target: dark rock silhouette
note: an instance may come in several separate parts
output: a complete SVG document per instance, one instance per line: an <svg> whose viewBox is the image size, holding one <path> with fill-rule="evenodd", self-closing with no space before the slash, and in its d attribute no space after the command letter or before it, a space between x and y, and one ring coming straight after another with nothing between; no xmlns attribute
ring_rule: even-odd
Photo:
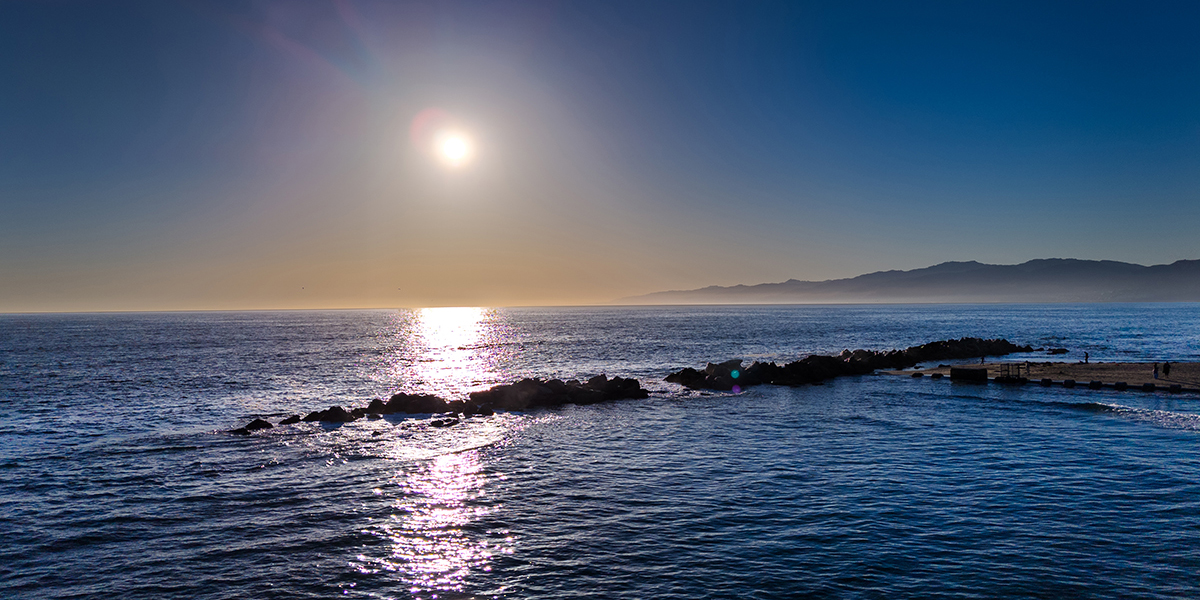
<svg viewBox="0 0 1200 600"><path fill-rule="evenodd" d="M394 414L398 413L413 414L425 414L443 412L448 410L448 401L433 395L424 395L397 393L390 398L377 412L381 414ZM374 401L368 409L376 408Z"/></svg>
<svg viewBox="0 0 1200 600"><path fill-rule="evenodd" d="M295 415L283 420L281 424L305 422L347 423L362 418L377 420L388 414L424 414L439 415L429 423L434 427L448 427L460 423L460 416L491 416L498 410L523 410L558 407L567 404L592 404L611 400L647 398L649 394L636 379L598 375L583 383L576 381L525 379L509 385L498 385L486 390L471 393L469 399L449 401L434 395L398 393L386 400L374 399L367 406L347 409L337 405L322 411L314 411L302 417ZM269 422L256 420L249 425L232 431L239 434L248 434L255 429L273 427Z"/></svg>
<svg viewBox="0 0 1200 600"><path fill-rule="evenodd" d="M647 398L649 394L636 379L615 377L611 379L604 375L598 375L583 383L573 380L566 382L556 379L545 381L537 379L525 379L510 385L501 385L482 391L471 393L469 403L482 410L523 410L555 407L567 404L585 405L614 400Z"/></svg>
<svg viewBox="0 0 1200 600"><path fill-rule="evenodd" d="M703 371L687 368L667 376L666 381L694 389L729 390L763 384L794 386L817 383L840 376L868 374L878 369L897 369L908 368L920 363L950 359L960 359L1004 355L1016 352L1029 352L1033 350L1031 346L1018 346L1002 339L986 340L977 337L933 342L900 350L884 351L846 350L837 356L811 355L803 359L780 366L773 363L756 362L743 370L741 360L732 360L717 364L709 363Z"/></svg>
<svg viewBox="0 0 1200 600"><path fill-rule="evenodd" d="M318 421L323 422L343 423L352 422L357 419L352 413L340 406L334 406L324 411L313 412L305 416L301 421L310 422Z"/></svg>
<svg viewBox="0 0 1200 600"><path fill-rule="evenodd" d="M439 415L429 423L434 427L448 427L461 423L460 416L491 416L498 410L518 411L558 407L568 404L585 405L618 400L647 398L649 394L636 379L606 376L602 373L585 381L529 378L471 393L468 399L448 401L435 395L396 393L386 401L376 398L366 406L347 409L337 405L305 416L293 415L281 421L280 425L305 422L346 423L362 418L377 420L388 414L422 414ZM891 351L846 350L836 356L813 355L784 365L756 362L745 368L741 359L709 364L702 370L686 368L667 376L666 380L695 389L732 390L763 384L795 386L808 384L820 385L823 381L841 376L867 374L879 369L907 369L921 363L949 359L963 359L1032 351L1031 346L1018 346L1002 339L963 338L956 340L947 340ZM253 431L273 427L269 422L257 419L246 426L231 432L246 435Z"/></svg>
<svg viewBox="0 0 1200 600"><path fill-rule="evenodd" d="M231 431L233 433L241 435L247 435L254 431L264 429L268 429L273 427L272 424L262 419L255 419L245 426Z"/></svg>

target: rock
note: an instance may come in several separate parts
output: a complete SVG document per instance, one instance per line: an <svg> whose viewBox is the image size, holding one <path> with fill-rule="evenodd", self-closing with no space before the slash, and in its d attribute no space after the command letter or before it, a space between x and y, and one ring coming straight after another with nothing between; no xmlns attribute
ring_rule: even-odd
<svg viewBox="0 0 1200 600"><path fill-rule="evenodd" d="M540 382L532 379L524 379L510 385L499 385L483 391L473 392L469 395L471 401L480 406L486 405L495 409L520 411L530 409L533 405L533 400L537 395Z"/></svg>
<svg viewBox="0 0 1200 600"><path fill-rule="evenodd" d="M527 378L510 385L499 385L486 390L470 393L470 400L457 400L450 402L434 395L398 393L390 397L386 402L378 398L371 401L368 406L350 409L334 406L322 411L314 411L304 416L294 415L282 420L281 425L302 422L322 422L343 423L362 418L377 420L388 414L440 414L431 424L435 427L447 427L460 423L460 416L493 416L496 409L515 410L561 406L568 403L587 404L611 400L647 398L649 394L636 379L616 377L610 378L602 373L582 383L577 380L563 381L556 379L545 381ZM272 427L269 423L257 420L250 425L232 431L239 434L247 434L258 428Z"/></svg>
<svg viewBox="0 0 1200 600"><path fill-rule="evenodd" d="M1047 351L1047 354L1052 355L1059 355L1068 353L1068 349L1064 348L1052 348Z"/></svg>
<svg viewBox="0 0 1200 600"><path fill-rule="evenodd" d="M677 372L668 375L665 379L665 381L682 385L689 388L696 389L703 388L707 375L693 368L687 367Z"/></svg>
<svg viewBox="0 0 1200 600"><path fill-rule="evenodd" d="M350 412L339 406L333 406L326 410L324 415L321 420L324 422L338 422L343 423L355 421L356 417Z"/></svg>
<svg viewBox="0 0 1200 600"><path fill-rule="evenodd" d="M334 406L324 411L313 412L301 419L306 422L315 422L313 421L341 423L353 422L356 418L351 412L339 406Z"/></svg>
<svg viewBox="0 0 1200 600"><path fill-rule="evenodd" d="M598 375L583 383L576 381L525 379L510 385L499 385L487 390L470 393L470 400L463 409L464 414L492 414L492 410L513 410L517 411L539 408L558 407L567 404L584 405L613 400L646 398L650 394L642 388L637 380L617 377L610 379L605 375Z"/></svg>
<svg viewBox="0 0 1200 600"><path fill-rule="evenodd" d="M244 427L249 431L252 431L264 429L268 429L273 428L273 425L265 420L261 419L255 419Z"/></svg>
<svg viewBox="0 0 1200 600"><path fill-rule="evenodd" d="M408 414L427 414L447 411L447 402L442 398L432 395L424 395L397 393L391 397L379 412L385 414L403 413Z"/></svg>
<svg viewBox="0 0 1200 600"><path fill-rule="evenodd" d="M251 432L259 430L273 428L273 425L265 420L256 418L245 426L229 431L232 433L240 435L249 435Z"/></svg>
<svg viewBox="0 0 1200 600"><path fill-rule="evenodd" d="M703 372L688 368L667 376L666 381L679 384L692 389L707 389L725 391L731 391L735 386L742 388L762 383L761 376L764 371L778 368L772 363L755 363L748 369L743 369L741 360L734 359L719 363L708 363Z"/></svg>

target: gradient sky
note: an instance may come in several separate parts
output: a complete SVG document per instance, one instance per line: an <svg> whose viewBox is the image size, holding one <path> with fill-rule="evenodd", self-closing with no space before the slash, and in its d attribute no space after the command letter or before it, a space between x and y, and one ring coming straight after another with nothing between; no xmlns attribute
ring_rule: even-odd
<svg viewBox="0 0 1200 600"><path fill-rule="evenodd" d="M1200 256L1200 6L1194 3L596 2L397 3L359 0L142 2L0 1L0 312L558 304L595 303L652 291L798 279L820 280L962 259L1004 264L1054 256L1153 264ZM473 137L478 152L467 167L448 170L412 142L412 119L432 107Z"/></svg>

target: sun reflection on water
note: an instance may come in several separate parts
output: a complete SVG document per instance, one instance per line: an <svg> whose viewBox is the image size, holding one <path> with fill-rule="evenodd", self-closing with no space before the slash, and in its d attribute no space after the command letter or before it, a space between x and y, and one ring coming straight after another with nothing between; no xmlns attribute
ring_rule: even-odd
<svg viewBox="0 0 1200 600"><path fill-rule="evenodd" d="M435 394L448 399L465 398L468 393L497 383L500 379L493 365L498 346L505 338L505 332L494 323L493 310L475 307L422 308L400 316L406 323L396 331L399 343L389 358L389 378L408 390Z"/></svg>
<svg viewBox="0 0 1200 600"><path fill-rule="evenodd" d="M358 555L357 568L364 573L394 572L415 599L465 598L464 588L490 569L494 555L512 553L513 542L506 532L486 530L480 519L495 509L484 488L488 481L481 459L482 448L494 448L531 420L525 416L500 414L490 417L464 418L459 426L435 429L415 423L399 426L388 420L376 421L386 437L379 455L407 465L374 493L387 498L387 516L374 522L365 532L385 541L385 552L377 556ZM428 308L397 312L391 326L380 332L383 362L375 364L372 376L399 391L434 394L449 400L465 399L470 392L500 383L505 376L498 366L510 335L495 310L483 308Z"/></svg>
<svg viewBox="0 0 1200 600"><path fill-rule="evenodd" d="M427 461L416 470L396 476L400 494L394 505L396 513L380 526L378 533L389 542L390 553L387 557L373 560L361 555L359 559L377 568L400 573L414 598L445 598L447 593L462 593L467 579L472 571L486 572L491 570L489 563L495 553L512 553L509 537L489 541L486 536L469 533L470 525L492 509L480 500L486 480L477 450L443 455Z"/></svg>

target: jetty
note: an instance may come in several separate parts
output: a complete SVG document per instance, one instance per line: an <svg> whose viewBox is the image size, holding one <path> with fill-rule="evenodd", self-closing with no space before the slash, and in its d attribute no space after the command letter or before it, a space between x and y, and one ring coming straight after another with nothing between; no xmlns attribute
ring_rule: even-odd
<svg viewBox="0 0 1200 600"><path fill-rule="evenodd" d="M1020 346L1007 340L966 337L888 351L846 350L837 355L814 355L781 365L771 362L756 362L745 368L741 359L709 364L702 370L686 367L667 376L664 380L690 389L738 392L755 385L813 386L838 377L870 374L879 371L895 375L987 384L1034 385L1104 389L1200 393L1200 363L1164 363L1152 363L1080 363L1016 361L947 364L925 369L924 363L1005 356L1036 351L1030 345ZM569 404L584 405L619 400L645 399L651 394L635 379L600 375L581 381L527 379L470 393L468 399L448 400L429 394L396 393L387 400L376 398L366 407L346 408L337 405L302 416L295 414L280 421L277 425L290 425L302 422L347 423L363 418L375 420L391 414L431 415L431 427L448 427L460 423L460 417L489 416L498 410L519 411L554 408ZM277 426L259 417L246 425L229 432L242 435Z"/></svg>
<svg viewBox="0 0 1200 600"><path fill-rule="evenodd" d="M1176 392L1200 392L1200 363L1170 362L1169 374L1164 372L1163 363L1097 362L1086 363L1001 361L981 364L942 365L932 368L885 371L889 374L914 377L948 378L953 381L1026 385L1057 386L1055 387ZM1155 364L1158 364L1158 377L1155 379Z"/></svg>

